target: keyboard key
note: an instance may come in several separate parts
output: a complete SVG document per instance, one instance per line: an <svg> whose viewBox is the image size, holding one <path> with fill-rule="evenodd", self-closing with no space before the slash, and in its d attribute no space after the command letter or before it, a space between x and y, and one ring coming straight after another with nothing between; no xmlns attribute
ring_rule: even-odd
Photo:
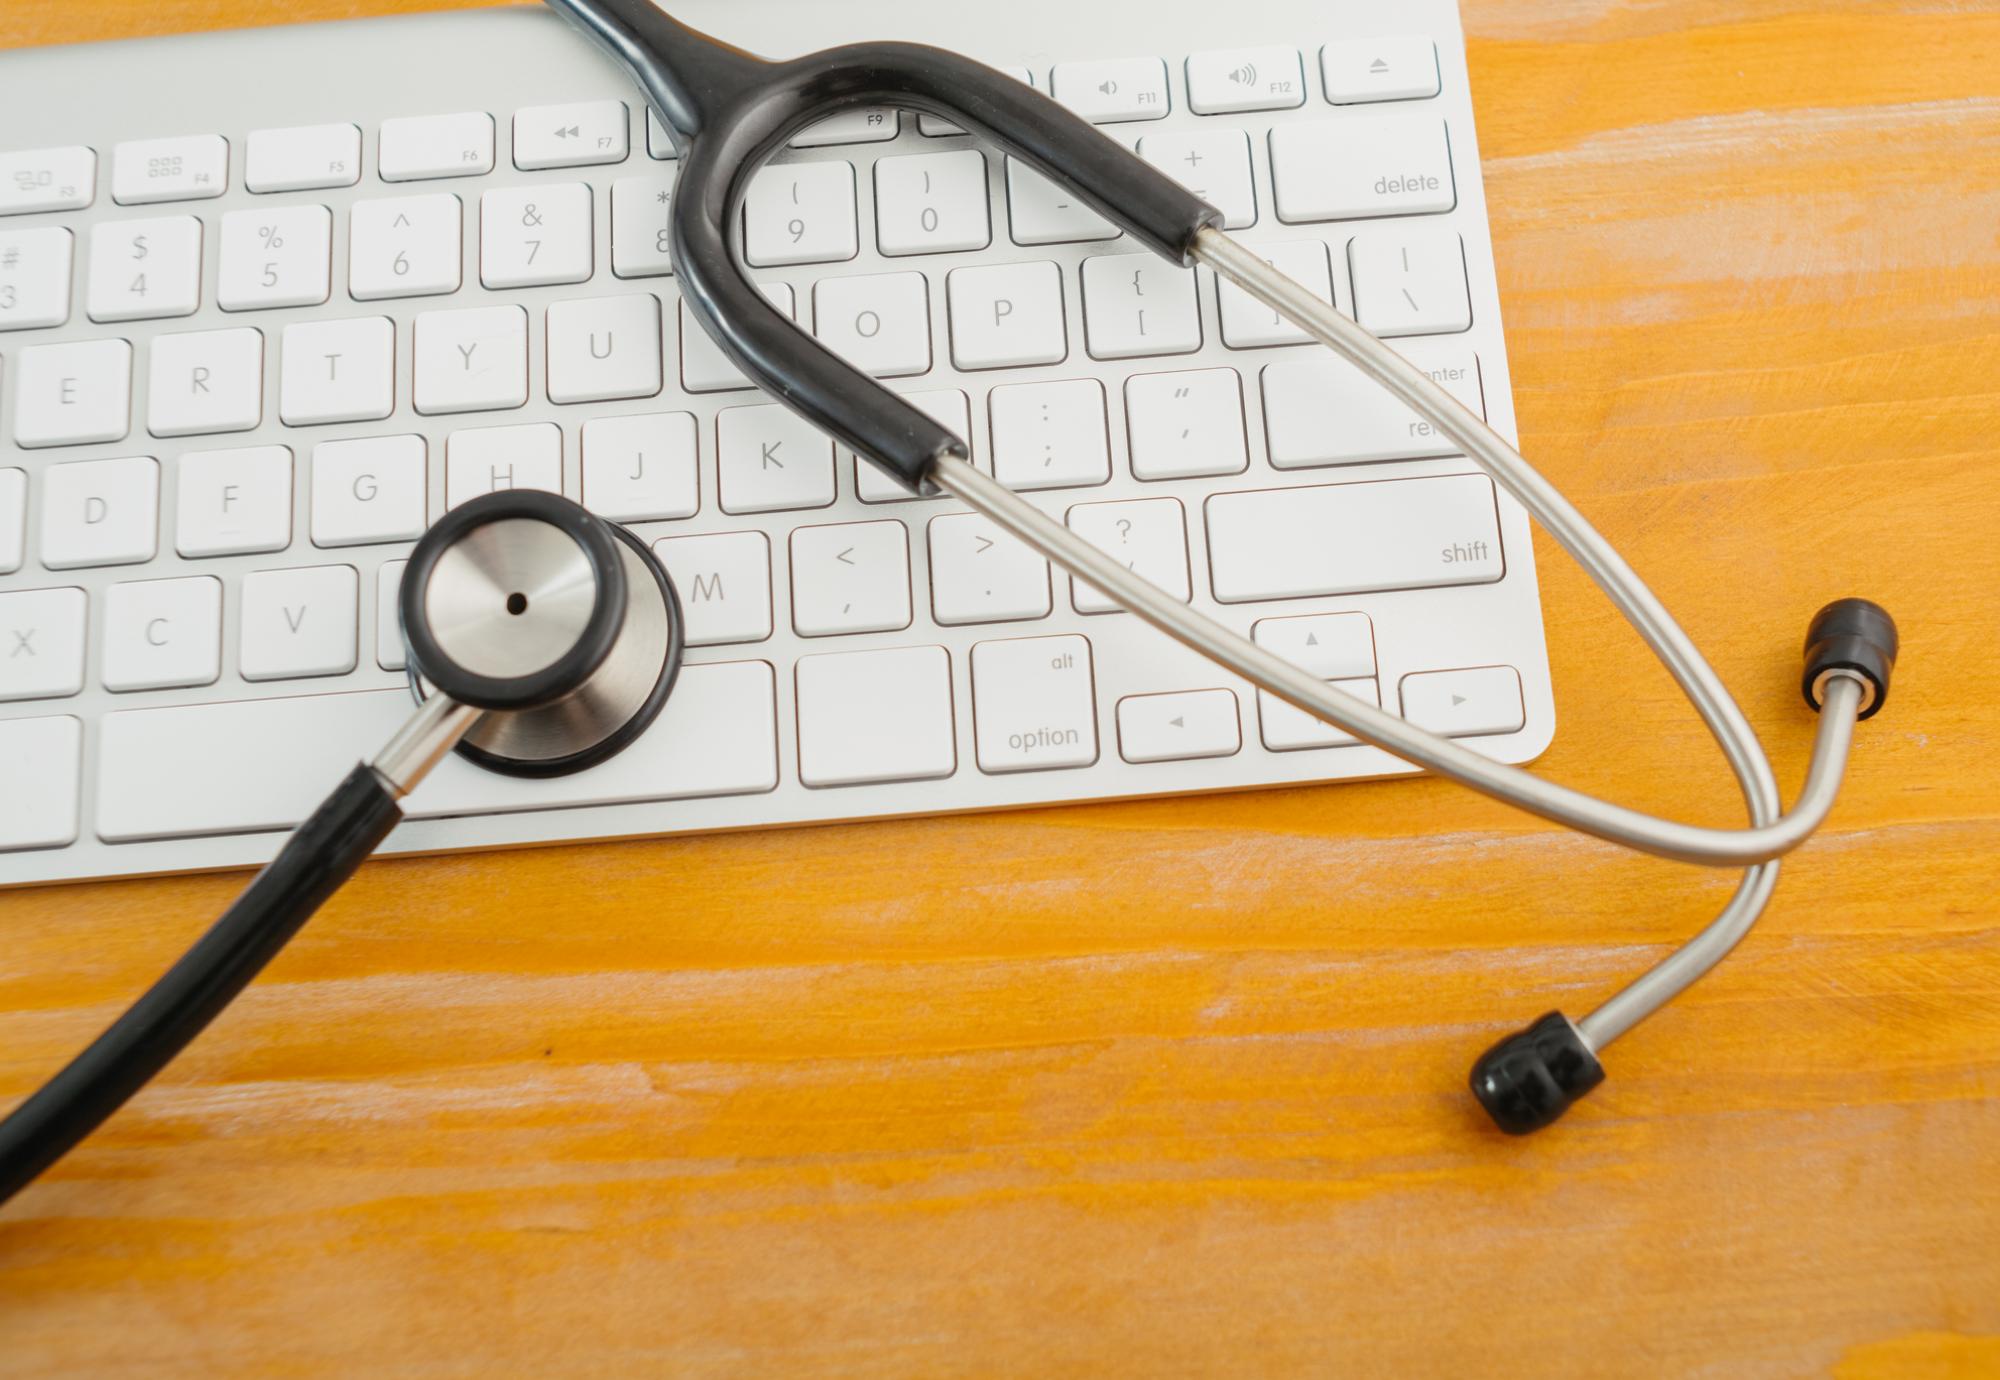
<svg viewBox="0 0 2000 1380"><path fill-rule="evenodd" d="M1260 689L1258 696L1261 741L1267 749L1273 751L1292 751L1354 746L1361 742L1355 736ZM1379 707L1379 685L1373 678L1329 681L1332 688L1374 707Z"/></svg>
<svg viewBox="0 0 2000 1380"><path fill-rule="evenodd" d="M955 389L918 390L903 395L905 399L936 420L972 446L969 404L965 392ZM886 475L871 461L848 452L855 465L856 494L865 503L916 501L918 497L899 482Z"/></svg>
<svg viewBox="0 0 2000 1380"><path fill-rule="evenodd" d="M1097 123L1163 119L1170 112L1166 65L1157 57L1058 63L1051 75L1052 96L1084 119Z"/></svg>
<svg viewBox="0 0 2000 1380"><path fill-rule="evenodd" d="M670 250L670 216L675 176L671 170L617 179L611 190L612 223L611 248L614 275L625 278L670 275L673 271Z"/></svg>
<svg viewBox="0 0 2000 1380"><path fill-rule="evenodd" d="M1348 250L1353 279L1356 319L1376 336L1389 337L1464 332L1472 323L1463 241L1457 231L1449 227L1421 225L1362 232L1350 240Z"/></svg>
<svg viewBox="0 0 2000 1380"><path fill-rule="evenodd" d="M461 284L461 204L455 195L443 193L356 202L350 210L349 294L359 301L456 292Z"/></svg>
<svg viewBox="0 0 2000 1380"><path fill-rule="evenodd" d="M1059 186L1011 155L1006 160L1010 235L1016 244L1033 245L1117 239L1123 235L1123 230L1105 219L1068 188Z"/></svg>
<svg viewBox="0 0 2000 1380"><path fill-rule="evenodd" d="M1270 134L1274 194L1279 220L1292 223L1446 212L1457 204L1445 121L1433 115L1381 115L1279 125Z"/></svg>
<svg viewBox="0 0 2000 1380"><path fill-rule="evenodd" d="M874 166L878 248L884 256L986 249L991 241L987 167L984 155L975 148L940 153L882 158Z"/></svg>
<svg viewBox="0 0 2000 1380"><path fill-rule="evenodd" d="M899 520L797 527L790 536L793 626L799 635L808 637L896 630L908 627L912 620L907 530Z"/></svg>
<svg viewBox="0 0 2000 1380"><path fill-rule="evenodd" d="M1248 466L1241 378L1234 369L1218 368L1130 376L1125 386L1127 428L1133 475L1143 481L1238 473Z"/></svg>
<svg viewBox="0 0 2000 1380"><path fill-rule="evenodd" d="M106 596L102 678L106 690L121 692L213 684L220 676L222 621L222 584L215 576L127 582L113 585Z"/></svg>
<svg viewBox="0 0 2000 1380"><path fill-rule="evenodd" d="M928 527L933 620L944 626L1041 618L1051 613L1051 582L1047 560L979 514L945 514L932 519Z"/></svg>
<svg viewBox="0 0 2000 1380"><path fill-rule="evenodd" d="M517 111L513 119L513 159L516 167L526 171L624 162L629 152L628 109L620 100L595 101L530 107Z"/></svg>
<svg viewBox="0 0 2000 1380"><path fill-rule="evenodd" d="M19 569L25 560L27 499L27 480L25 471L18 468L0 468L0 574L7 574Z"/></svg>
<svg viewBox="0 0 2000 1380"><path fill-rule="evenodd" d="M997 386L989 394L995 476L1005 485L1020 491L1100 484L1111 478L1103 385L1094 379Z"/></svg>
<svg viewBox="0 0 2000 1380"><path fill-rule="evenodd" d="M1280 314L1232 284L1222 281L1218 286L1223 342L1232 349L1258 348L1311 342L1312 337ZM1329 304L1336 301L1326 245L1320 240L1257 244L1254 250L1267 262Z"/></svg>
<svg viewBox="0 0 2000 1380"><path fill-rule="evenodd" d="M595 297L552 303L547 312L548 394L552 402L563 404L655 396L663 389L660 301L647 292L627 295Z"/></svg>
<svg viewBox="0 0 2000 1380"><path fill-rule="evenodd" d="M94 150L77 145L0 154L0 217L45 211L79 209L89 206L94 198L96 158Z"/></svg>
<svg viewBox="0 0 2000 1380"><path fill-rule="evenodd" d="M746 260L757 267L849 260L859 253L854 166L843 161L766 166L755 174L746 193L744 208Z"/></svg>
<svg viewBox="0 0 2000 1380"><path fill-rule="evenodd" d="M1223 212L1225 229L1234 230L1248 227L1258 220L1248 133L1227 128L1198 128L1148 133L1138 144L1139 155Z"/></svg>
<svg viewBox="0 0 2000 1380"><path fill-rule="evenodd" d="M63 325L69 320L71 271L74 242L73 232L60 226L0 230L0 332Z"/></svg>
<svg viewBox="0 0 2000 1380"><path fill-rule="evenodd" d="M290 544L292 504L292 452L282 445L185 452L178 461L176 547L180 555L190 558L280 551Z"/></svg>
<svg viewBox="0 0 2000 1380"><path fill-rule="evenodd" d="M254 429L262 420L263 378L263 334L253 328L160 335L152 343L148 390L149 402L148 431L158 438Z"/></svg>
<svg viewBox="0 0 2000 1380"><path fill-rule="evenodd" d="M494 123L490 115L481 111L437 116L393 118L382 122L379 138L378 169L382 180L392 182L436 178L484 175L494 167Z"/></svg>
<svg viewBox="0 0 2000 1380"><path fill-rule="evenodd" d="M1202 115L1293 108L1303 104L1306 92L1299 50L1283 46L1206 51L1190 55L1185 62L1190 109Z"/></svg>
<svg viewBox="0 0 2000 1380"><path fill-rule="evenodd" d="M673 136L649 104L645 111L647 134L646 142L649 157L656 160L671 160L677 158L678 152L673 141Z"/></svg>
<svg viewBox="0 0 2000 1380"><path fill-rule="evenodd" d="M949 654L943 647L925 646L804 656L796 666L800 779L808 788L941 778L952 775L957 767Z"/></svg>
<svg viewBox="0 0 2000 1380"><path fill-rule="evenodd" d="M358 183L361 164L361 131L355 124L343 123L255 130L247 138L244 183L252 193L269 193L354 186Z"/></svg>
<svg viewBox="0 0 2000 1380"><path fill-rule="evenodd" d="M447 507L454 507L486 493L512 489L536 489L562 493L562 442L560 429L552 422L461 430L448 436L446 448L446 481Z"/></svg>
<svg viewBox="0 0 2000 1380"><path fill-rule="evenodd" d="M1237 696L1227 688L1131 696L1119 700L1116 713L1120 756L1130 763L1144 763L1232 756L1241 749L1241 736Z"/></svg>
<svg viewBox="0 0 2000 1380"><path fill-rule="evenodd" d="M759 641L769 638L773 630L770 541L764 532L753 531L660 539L652 548L669 573L678 594L686 621L687 644L691 647Z"/></svg>
<svg viewBox="0 0 2000 1380"><path fill-rule="evenodd" d="M591 418L581 428L582 502L594 512L608 519L625 522L688 518L699 510L697 423L692 413L672 412Z"/></svg>
<svg viewBox="0 0 2000 1380"><path fill-rule="evenodd" d="M964 130L953 122L928 113L920 113L918 117L918 129L924 137L941 137L965 134ZM1025 67L1007 67L999 70L1032 88L1040 88L1033 71Z"/></svg>
<svg viewBox="0 0 2000 1380"><path fill-rule="evenodd" d="M73 843L78 835L82 722L71 715L0 721L0 779L8 782L6 791L0 791L0 851L60 847Z"/></svg>
<svg viewBox="0 0 2000 1380"><path fill-rule="evenodd" d="M1059 363L1068 356L1061 271L1052 261L960 268L950 271L947 281L954 365L967 370Z"/></svg>
<svg viewBox="0 0 2000 1380"><path fill-rule="evenodd" d="M1345 612L1260 619L1252 627L1253 641L1309 674L1328 681L1373 678L1378 671L1372 620L1362 612Z"/></svg>
<svg viewBox="0 0 2000 1380"><path fill-rule="evenodd" d="M119 143L113 151L112 197L118 205L132 205L220 197L227 188L228 144L220 135L198 135Z"/></svg>
<svg viewBox="0 0 2000 1380"><path fill-rule="evenodd" d="M823 507L835 501L833 442L780 404L725 408L717 417L718 441L719 501L724 512L738 514Z"/></svg>
<svg viewBox="0 0 2000 1380"><path fill-rule="evenodd" d="M311 534L314 545L328 548L417 539L427 527L428 478L426 441L420 436L404 435L331 441L314 446L311 459Z"/></svg>
<svg viewBox="0 0 2000 1380"><path fill-rule="evenodd" d="M1338 41L1324 45L1321 52L1322 76L1329 102L1347 104L1435 97L1441 90L1436 45L1428 37L1402 36Z"/></svg>
<svg viewBox="0 0 2000 1380"><path fill-rule="evenodd" d="M395 330L386 316L296 323L285 327L281 347L280 416L290 426L384 419L393 412Z"/></svg>
<svg viewBox="0 0 2000 1380"><path fill-rule="evenodd" d="M24 449L122 440L130 430L132 348L128 341L116 339L30 347L19 352L15 386L14 431L16 444Z"/></svg>
<svg viewBox="0 0 2000 1380"><path fill-rule="evenodd" d="M79 693L84 683L86 594L76 587L0 593L0 702L58 697Z"/></svg>
<svg viewBox="0 0 2000 1380"><path fill-rule="evenodd" d="M405 669L406 659L398 602L402 575L409 563L404 560L384 562L377 570L376 620L377 661L383 670L400 671Z"/></svg>
<svg viewBox="0 0 2000 1380"><path fill-rule="evenodd" d="M346 674L356 668L358 576L352 566L334 565L299 569L253 571L242 582L239 669L244 679L253 681ZM347 750L356 755L372 751L375 744L366 740ZM287 752L283 755L292 771L298 770L298 761Z"/></svg>
<svg viewBox="0 0 2000 1380"><path fill-rule="evenodd" d="M900 128L899 112L889 107L876 106L855 108L825 118L807 127L791 138L788 145L793 148L808 148L843 144L890 141L896 138Z"/></svg>
<svg viewBox="0 0 2000 1380"><path fill-rule="evenodd" d="M1091 644L1081 636L1069 635L976 643L971 652L973 713L978 765L982 771L993 774L1089 766L1097 760L1098 750Z"/></svg>
<svg viewBox="0 0 2000 1380"><path fill-rule="evenodd" d="M1457 737L1518 732L1526 724L1520 676L1512 666L1498 666L1406 674L1400 682L1402 713L1407 720L1434 733Z"/></svg>
<svg viewBox="0 0 2000 1380"><path fill-rule="evenodd" d="M495 190L484 193L480 203L480 278L487 288L504 288L585 282L593 272L592 188L582 183L563 183Z"/></svg>
<svg viewBox="0 0 2000 1380"><path fill-rule="evenodd" d="M815 335L846 361L880 378L926 373L931 365L928 282L922 273L911 272L822 279L814 287Z"/></svg>
<svg viewBox="0 0 2000 1380"><path fill-rule="evenodd" d="M1087 350L1095 359L1115 359L1188 353L1200 348L1202 337L1193 270L1174 266L1154 254L1146 253L1088 258L1081 269Z"/></svg>
<svg viewBox="0 0 2000 1380"><path fill-rule="evenodd" d="M516 304L421 313L415 320L413 340L414 367L413 402L418 413L430 415L522 407L528 398L528 325L526 311Z"/></svg>
<svg viewBox="0 0 2000 1380"><path fill-rule="evenodd" d="M1263 370L1262 381L1268 453L1273 467L1288 469L1325 465L1423 458L1458 454L1458 447L1353 366L1327 353L1275 361ZM1399 348L1408 360L1446 388L1478 416L1485 416L1477 357L1470 348L1456 342L1409 341Z"/></svg>
<svg viewBox="0 0 2000 1380"><path fill-rule="evenodd" d="M1125 564L1129 570L1183 602L1192 601L1184 506L1175 498L1159 498L1071 506L1065 518L1070 528L1100 550ZM1122 612L1121 607L1091 585L1071 578L1072 599L1079 614Z"/></svg>
<svg viewBox="0 0 2000 1380"><path fill-rule="evenodd" d="M217 304L227 312L322 304L330 299L332 212L321 205L271 205L254 210L229 212L222 217Z"/></svg>
<svg viewBox="0 0 2000 1380"><path fill-rule="evenodd" d="M51 465L44 473L42 482L41 563L51 570L136 563L153 559L158 545L159 465L151 457L129 457Z"/></svg>
<svg viewBox="0 0 2000 1380"><path fill-rule="evenodd" d="M746 389L751 387L750 382L722 352L701 324L695 321L684 299L679 306L682 382L685 391L694 393ZM796 319L795 292L790 284L762 284L759 290L787 316Z"/></svg>
<svg viewBox="0 0 2000 1380"><path fill-rule="evenodd" d="M1362 482L1212 495L1206 502L1210 563L1216 599L1223 603L1495 582L1504 574L1493 484L1484 475L1466 474L1387 481Z"/></svg>
<svg viewBox="0 0 2000 1380"><path fill-rule="evenodd" d="M86 311L93 321L106 322L191 315L199 306L202 250L202 223L191 215L101 223L92 228Z"/></svg>

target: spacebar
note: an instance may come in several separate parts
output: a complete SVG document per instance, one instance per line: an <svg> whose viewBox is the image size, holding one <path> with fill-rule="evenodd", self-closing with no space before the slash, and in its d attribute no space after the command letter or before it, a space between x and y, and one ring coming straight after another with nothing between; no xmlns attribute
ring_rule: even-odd
<svg viewBox="0 0 2000 1380"><path fill-rule="evenodd" d="M356 763L373 755L409 715L412 701L401 689L119 711L103 719L96 794L98 834L108 842L130 841L291 828L301 821ZM630 748L604 764L571 776L537 780L496 775L455 757L445 760L404 804L411 817L488 813L761 792L777 785L773 669L762 660L684 667L660 720Z"/></svg>
<svg viewBox="0 0 2000 1380"><path fill-rule="evenodd" d="M1497 582L1505 574L1494 487L1483 473L1355 482L1219 494L1209 497L1206 511L1215 598L1223 603Z"/></svg>

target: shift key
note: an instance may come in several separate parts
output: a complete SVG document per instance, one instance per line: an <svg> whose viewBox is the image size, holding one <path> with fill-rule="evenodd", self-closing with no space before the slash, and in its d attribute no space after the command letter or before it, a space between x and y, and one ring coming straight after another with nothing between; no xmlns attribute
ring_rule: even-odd
<svg viewBox="0 0 2000 1380"><path fill-rule="evenodd" d="M1497 582L1505 575L1494 486L1483 473L1362 482L1217 494L1205 503L1215 598L1225 603Z"/></svg>

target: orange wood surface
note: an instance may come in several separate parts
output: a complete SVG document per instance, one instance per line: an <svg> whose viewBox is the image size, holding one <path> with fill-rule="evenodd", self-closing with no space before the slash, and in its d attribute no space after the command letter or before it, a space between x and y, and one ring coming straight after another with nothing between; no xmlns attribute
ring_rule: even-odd
<svg viewBox="0 0 2000 1380"><path fill-rule="evenodd" d="M1628 856L1430 781L372 864L160 1082L0 1216L0 1375L862 1374L2000 1376L2000 4L1905 0L1468 0L1464 12L1525 447L1617 542L1708 652L1794 787L1813 728L1795 690L1802 627L1824 598L1866 592L1896 611L1906 646L1891 706L1861 731L1850 785L1828 829L1788 865L1770 916L1719 973L1608 1053L1609 1082L1553 1133L1512 1142L1489 1129L1462 1089L1467 1060L1502 1031L1557 1005L1579 1014L1707 918L1733 879ZM242 885L240 874L0 892L0 1107L29 1092L161 970ZM1725 768L1687 707L1581 574L1544 541L1539 552L1561 725L1537 771L1708 823L1737 820ZM423 0L4 0L0 46L417 9Z"/></svg>

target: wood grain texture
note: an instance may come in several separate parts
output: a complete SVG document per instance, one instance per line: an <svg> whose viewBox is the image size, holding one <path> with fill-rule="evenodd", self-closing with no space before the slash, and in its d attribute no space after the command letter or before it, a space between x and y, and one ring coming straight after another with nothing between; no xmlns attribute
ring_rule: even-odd
<svg viewBox="0 0 2000 1380"><path fill-rule="evenodd" d="M1862 732L1850 786L1828 830L1788 867L1773 911L1731 963L1609 1054L1610 1082L1551 1136L1515 1143L1490 1132L1461 1090L1467 1059L1502 1030L1557 1004L1581 1011L1705 919L1731 880L1620 854L1435 783L1392 783L982 817L371 864L206 1038L88 1145L0 1216L0 1374L1231 1374L1963 1377L2000 1375L2000 627L2000 5L1959 0L1468 0L1464 7L1522 431L1529 450L1615 539L1702 644L1794 784L1812 732L1794 686L1803 621L1827 596L1867 592L1897 612L1906 642L1893 705ZM179 952L242 883L224 875L0 893L0 1105L28 1092ZM1545 543L1539 551L1561 724L1539 771L1711 823L1733 819L1722 762L1668 682L1578 572ZM0 44L42 43L416 8L393 0L7 0Z"/></svg>

